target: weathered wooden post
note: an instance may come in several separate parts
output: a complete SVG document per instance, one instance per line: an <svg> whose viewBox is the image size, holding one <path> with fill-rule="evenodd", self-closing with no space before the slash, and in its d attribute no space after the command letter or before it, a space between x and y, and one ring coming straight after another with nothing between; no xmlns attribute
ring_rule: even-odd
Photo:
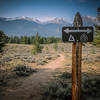
<svg viewBox="0 0 100 100"><path fill-rule="evenodd" d="M81 65L82 51L82 43L78 41L77 40L74 44L73 42L72 49L73 47L72 52L72 100L80 100L81 92ZM74 19L73 26L75 27L79 27L83 26L82 18L81 17L79 12L78 11Z"/></svg>
<svg viewBox="0 0 100 100"><path fill-rule="evenodd" d="M63 42L73 42L72 47L72 100L80 100L81 98L81 67L82 51L82 43L85 42L92 42L93 40L93 34L94 30L93 32L93 27L83 27L83 24L82 19L79 12L77 12L75 18L74 17L73 27L69 26L71 27L63 27L62 30L62 38Z"/></svg>

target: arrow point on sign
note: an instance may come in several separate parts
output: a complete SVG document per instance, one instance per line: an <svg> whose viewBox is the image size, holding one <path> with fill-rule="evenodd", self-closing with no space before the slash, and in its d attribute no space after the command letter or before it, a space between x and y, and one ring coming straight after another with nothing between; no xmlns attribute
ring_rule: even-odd
<svg viewBox="0 0 100 100"><path fill-rule="evenodd" d="M89 29L87 29L87 33L90 33L92 31Z"/></svg>
<svg viewBox="0 0 100 100"><path fill-rule="evenodd" d="M63 31L66 32L68 34L69 33L69 29L67 29Z"/></svg>

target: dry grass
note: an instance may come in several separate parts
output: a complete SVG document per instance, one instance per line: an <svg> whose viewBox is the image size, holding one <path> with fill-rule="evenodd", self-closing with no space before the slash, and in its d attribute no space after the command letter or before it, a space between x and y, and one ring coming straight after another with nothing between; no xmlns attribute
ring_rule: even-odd
<svg viewBox="0 0 100 100"><path fill-rule="evenodd" d="M32 51L31 53L33 46L31 45L13 44L7 44L3 53L1 54L0 55L0 76L5 76L4 80L3 80L5 84L6 82L10 85L6 85L6 88L2 86L0 86L4 91L3 94L3 99L0 100L9 100L6 98L10 98L12 100L23 100L21 99L28 100L40 100L40 99L39 95L37 98L36 96L40 94L39 90L43 84L47 84L48 80L55 80L55 76L62 72L70 72L71 74L72 69L71 64L72 66L72 44L70 43L59 43L58 46L57 50L55 52L54 45L55 44L49 44L43 45L44 47L43 52L36 55L32 55ZM87 45L83 46L82 55L82 72L85 72L90 73L95 75L98 74L100 75L100 48L95 47L90 44L85 44ZM18 64L22 65L26 65L31 67L32 68L38 68L39 71L35 74L25 78L21 78L11 77L15 75L14 74L12 71ZM13 88L14 84L18 84L18 86L14 87ZM22 98L20 94L24 92ZM25 87L27 87L23 90L25 91L21 90ZM15 90L15 91L13 90L14 88ZM38 90L38 92L35 91ZM16 97L15 95L16 92ZM13 97L15 96L16 98ZM61 56L62 54L62 58ZM2 79L1 77L0 79ZM35 88L37 89L34 89ZM27 91L29 92L26 92Z"/></svg>

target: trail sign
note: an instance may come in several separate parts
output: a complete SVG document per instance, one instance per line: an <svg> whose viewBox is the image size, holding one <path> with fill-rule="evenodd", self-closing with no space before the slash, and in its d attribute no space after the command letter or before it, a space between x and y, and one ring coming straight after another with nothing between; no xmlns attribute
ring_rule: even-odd
<svg viewBox="0 0 100 100"><path fill-rule="evenodd" d="M62 30L62 40L65 42L92 42L93 40L93 34L94 30L93 32L93 27L63 27Z"/></svg>

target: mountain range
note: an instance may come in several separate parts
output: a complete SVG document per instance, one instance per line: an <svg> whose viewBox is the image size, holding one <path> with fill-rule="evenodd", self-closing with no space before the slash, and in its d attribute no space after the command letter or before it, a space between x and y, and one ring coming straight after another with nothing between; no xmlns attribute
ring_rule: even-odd
<svg viewBox="0 0 100 100"><path fill-rule="evenodd" d="M37 31L38 32L40 36L46 36L44 37L50 36L54 36L58 37L61 36L62 31L62 27L65 26L72 26L72 24L67 21L63 18L58 18L58 17L51 19L53 20L48 20L44 22L39 20L39 19L27 17L22 17L8 18L0 17L0 30L4 31L7 35L12 36L17 36L28 35L26 36L36 35ZM98 23L96 18L89 16L84 16L82 17L84 25L85 26L90 26L97 25Z"/></svg>

